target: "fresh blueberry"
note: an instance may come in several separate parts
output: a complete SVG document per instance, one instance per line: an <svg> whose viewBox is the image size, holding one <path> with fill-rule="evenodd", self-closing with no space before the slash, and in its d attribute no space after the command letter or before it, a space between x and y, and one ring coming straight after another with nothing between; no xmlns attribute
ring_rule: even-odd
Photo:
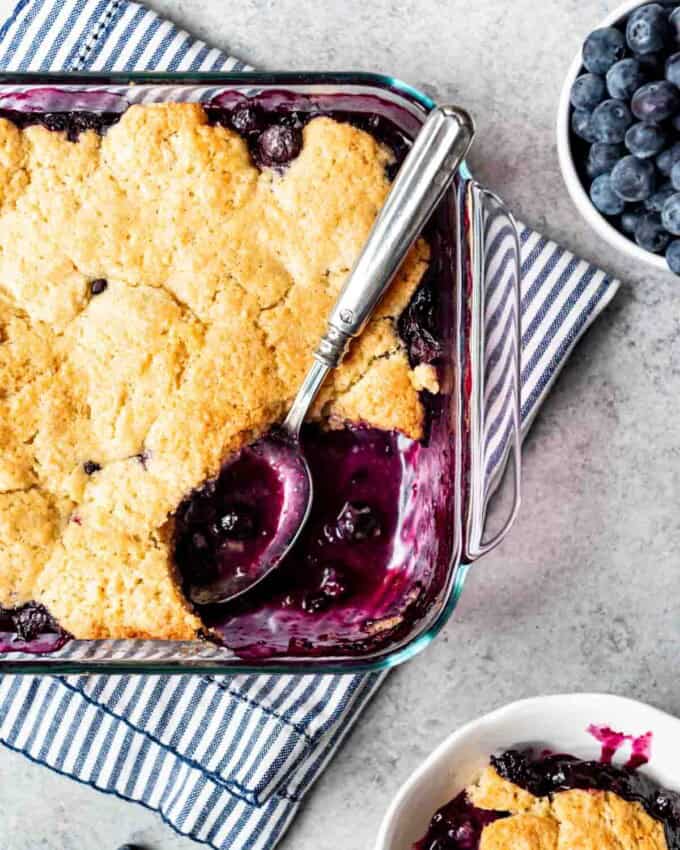
<svg viewBox="0 0 680 850"><path fill-rule="evenodd" d="M605 99L607 91L603 77L590 73L582 75L576 79L572 87L571 94L571 103L577 109L582 109L591 111L600 103Z"/></svg>
<svg viewBox="0 0 680 850"><path fill-rule="evenodd" d="M622 215L620 220L621 228L624 232L631 235L634 234L638 221L643 212L639 209L631 209L629 210L625 210Z"/></svg>
<svg viewBox="0 0 680 850"><path fill-rule="evenodd" d="M586 171L590 178L593 179L605 173L609 173L619 159L626 155L626 149L621 144L608 144L599 142L594 144L590 148L586 165Z"/></svg>
<svg viewBox="0 0 680 850"><path fill-rule="evenodd" d="M676 192L673 186L669 181L657 189L651 197L645 201L645 208L651 212L661 213L663 207L670 196Z"/></svg>
<svg viewBox="0 0 680 850"><path fill-rule="evenodd" d="M663 226L667 231L675 236L680 236L680 193L675 193L669 197L664 205L661 216Z"/></svg>
<svg viewBox="0 0 680 850"><path fill-rule="evenodd" d="M380 523L374 511L369 505L362 503L345 502L336 520L336 533L341 540L350 541L360 541L380 536L381 532Z"/></svg>
<svg viewBox="0 0 680 850"><path fill-rule="evenodd" d="M236 505L225 511L215 522L211 530L214 535L218 537L225 537L238 540L245 540L254 537L257 532L257 522L256 517L251 509L244 505Z"/></svg>
<svg viewBox="0 0 680 850"><path fill-rule="evenodd" d="M670 177L671 183L676 192L680 192L680 162L676 162L673 167L671 171Z"/></svg>
<svg viewBox="0 0 680 850"><path fill-rule="evenodd" d="M674 130L678 133L680 133L680 114L676 114L671 120L671 124Z"/></svg>
<svg viewBox="0 0 680 850"><path fill-rule="evenodd" d="M574 110L572 114L571 127L575 135L589 142L593 142L597 141L596 137L593 130L592 121L592 113L584 110Z"/></svg>
<svg viewBox="0 0 680 850"><path fill-rule="evenodd" d="M235 109L230 118L231 124L234 130L243 135L255 132L259 129L259 114L255 107L249 106L245 106Z"/></svg>
<svg viewBox="0 0 680 850"><path fill-rule="evenodd" d="M83 470L86 475L90 476L102 469L101 465L91 460L89 460L83 463Z"/></svg>
<svg viewBox="0 0 680 850"><path fill-rule="evenodd" d="M625 56L625 41L623 33L612 27L595 30L589 35L585 42L583 49L583 63L587 70L593 73L603 75L618 61Z"/></svg>
<svg viewBox="0 0 680 850"><path fill-rule="evenodd" d="M669 267L676 275L680 275L680 240L674 240L667 247L665 256Z"/></svg>
<svg viewBox="0 0 680 850"><path fill-rule="evenodd" d="M90 289L91 295L95 296L100 294L104 292L108 287L108 283L106 279L102 278L91 280L90 285Z"/></svg>
<svg viewBox="0 0 680 850"><path fill-rule="evenodd" d="M676 86L665 80L645 84L636 91L632 98L631 105L632 112L639 120L651 123L660 123L670 118L677 113L680 108L680 92Z"/></svg>
<svg viewBox="0 0 680 850"><path fill-rule="evenodd" d="M258 159L261 164L268 166L279 166L287 164L299 154L302 147L302 138L299 130L287 126L277 125L271 125L259 136L257 144Z"/></svg>
<svg viewBox="0 0 680 850"><path fill-rule="evenodd" d="M665 65L665 78L676 86L680 86L680 53L675 53L668 58Z"/></svg>
<svg viewBox="0 0 680 850"><path fill-rule="evenodd" d="M628 107L622 100L608 99L603 102L593 111L591 119L591 131L597 141L610 144L623 142L627 130L634 121Z"/></svg>
<svg viewBox="0 0 680 850"><path fill-rule="evenodd" d="M680 160L680 143L676 143L671 147L665 150L656 157L656 165L661 174L668 177L670 175L673 165Z"/></svg>
<svg viewBox="0 0 680 850"><path fill-rule="evenodd" d="M609 216L621 215L625 207L624 201L613 191L609 174L603 174L596 178L593 182L590 188L590 197L595 207L602 213Z"/></svg>
<svg viewBox="0 0 680 850"><path fill-rule="evenodd" d="M634 233L635 240L640 247L652 253L660 253L665 250L671 238L669 233L663 228L660 216L656 213L648 212L639 217Z"/></svg>
<svg viewBox="0 0 680 850"><path fill-rule="evenodd" d="M648 76L640 61L635 58L625 58L613 65L607 73L606 80L608 92L612 98L627 100L648 80Z"/></svg>
<svg viewBox="0 0 680 850"><path fill-rule="evenodd" d="M647 159L655 156L663 150L667 142L667 134L665 130L657 125L640 122L631 126L626 133L625 142L627 149L638 158Z"/></svg>
<svg viewBox="0 0 680 850"><path fill-rule="evenodd" d="M641 160L634 156L627 156L620 160L613 168L610 176L612 189L622 200L631 202L636 201L642 201L650 197L655 189L655 181L656 177L654 164L646 160Z"/></svg>
<svg viewBox="0 0 680 850"><path fill-rule="evenodd" d="M660 3L651 3L636 9L629 17L626 28L626 41L632 51L639 54L647 54L662 50L671 41L671 27L669 23L667 10Z"/></svg>
<svg viewBox="0 0 680 850"><path fill-rule="evenodd" d="M680 44L680 7L676 7L671 13L669 18L669 22L672 38L675 43Z"/></svg>

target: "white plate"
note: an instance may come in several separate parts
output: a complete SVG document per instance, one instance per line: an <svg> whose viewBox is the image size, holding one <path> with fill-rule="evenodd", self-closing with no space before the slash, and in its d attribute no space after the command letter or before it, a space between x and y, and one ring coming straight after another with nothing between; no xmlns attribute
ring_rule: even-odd
<svg viewBox="0 0 680 850"><path fill-rule="evenodd" d="M642 770L664 787L680 791L680 720L643 703L621 697L602 694L568 694L534 698L510 704L462 727L442 743L402 787L383 819L375 847L379 850L407 850L426 833L432 814L476 778L487 764L490 754L518 746L535 745L589 759L600 758L600 745L587 730L588 725L609 726L615 730L637 736L652 731L651 760ZM624 762L630 753L624 748L619 755Z"/></svg>

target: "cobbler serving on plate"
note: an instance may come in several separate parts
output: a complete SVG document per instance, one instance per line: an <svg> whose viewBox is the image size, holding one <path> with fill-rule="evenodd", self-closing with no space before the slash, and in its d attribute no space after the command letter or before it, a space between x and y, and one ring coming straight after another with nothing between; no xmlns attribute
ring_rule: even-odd
<svg viewBox="0 0 680 850"><path fill-rule="evenodd" d="M625 766L619 768L607 761L586 761L567 755L510 750L493 757L478 779L434 815L427 833L414 850L572 850L678 850L680 846L680 795L659 787L637 769L647 759L633 756Z"/></svg>
<svg viewBox="0 0 680 850"><path fill-rule="evenodd" d="M209 572L222 547L239 547L266 530L266 521L250 504L232 504L225 460L281 420L305 372L329 311L388 192L396 156L377 134L329 116L267 118L252 107L223 110L184 103L130 106L122 115L3 113L0 122L0 626L5 648L23 648L43 637L192 639L225 617L194 609L182 589L190 574ZM312 410L313 424L303 438L320 488L313 518L290 571L259 592L277 598L279 608L314 614L365 585L365 565L385 561L394 542L402 452L424 436L426 415L421 395L438 393L435 340L427 327L431 296L420 285L431 257L427 241L420 239L413 248L391 288L339 370L329 378ZM414 334L413 316L424 317Z"/></svg>

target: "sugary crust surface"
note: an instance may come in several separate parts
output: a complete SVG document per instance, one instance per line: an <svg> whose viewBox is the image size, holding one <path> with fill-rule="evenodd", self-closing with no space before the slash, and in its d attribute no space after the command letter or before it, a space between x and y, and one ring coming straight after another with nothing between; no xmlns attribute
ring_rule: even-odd
<svg viewBox="0 0 680 850"><path fill-rule="evenodd" d="M283 173L254 167L244 141L230 130L209 124L202 106L191 104L131 107L104 136L85 131L75 143L38 125L22 130L0 118L0 605L11 606L32 599L43 602L66 629L79 638L131 637L192 638L201 624L178 590L172 564L168 518L186 494L218 471L224 457L266 430L284 412L308 366L327 314L389 189L384 169L391 155L367 133L323 117L306 125L302 152ZM394 323L422 277L430 255L423 241L417 243L366 331L318 398L312 415L333 422L350 420L421 436L424 415L417 391L437 380L426 370L411 370ZM109 283L104 292L92 296L89 284L100 277ZM82 465L89 460L102 467L88 477Z"/></svg>
<svg viewBox="0 0 680 850"><path fill-rule="evenodd" d="M495 821L484 828L479 850L504 850L510 848L521 850L668 850L663 825L649 816L639 803L627 801L610 792L575 790L562 791L545 798L537 798L502 777L490 766L485 770L477 784L468 788L467 793L472 803L480 808L509 812L512 816Z"/></svg>

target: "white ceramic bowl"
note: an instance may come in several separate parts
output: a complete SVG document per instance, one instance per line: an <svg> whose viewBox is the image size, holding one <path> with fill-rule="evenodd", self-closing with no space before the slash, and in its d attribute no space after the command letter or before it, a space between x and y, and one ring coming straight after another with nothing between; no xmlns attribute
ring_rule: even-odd
<svg viewBox="0 0 680 850"><path fill-rule="evenodd" d="M569 194L582 215L594 230L613 247L633 259L644 262L657 269L669 271L664 257L644 250L612 226L598 211L592 203L579 177L573 160L570 141L570 94L572 86L583 66L581 48L570 67L561 93L557 121L557 147L560 166ZM626 0L593 29L597 29L614 25L624 18L639 6L645 5L650 0Z"/></svg>
<svg viewBox="0 0 680 850"><path fill-rule="evenodd" d="M618 731L637 736L652 731L651 761L642 769L662 786L675 790L680 789L680 720L643 703L621 697L601 694L567 694L530 699L510 704L462 727L442 743L402 787L384 817L375 846L376 850L411 850L412 845L426 833L432 814L476 778L487 764L490 754L511 748L534 745L588 759L600 758L600 745L587 731L588 725L609 726ZM624 761L630 753L624 749L621 754Z"/></svg>

